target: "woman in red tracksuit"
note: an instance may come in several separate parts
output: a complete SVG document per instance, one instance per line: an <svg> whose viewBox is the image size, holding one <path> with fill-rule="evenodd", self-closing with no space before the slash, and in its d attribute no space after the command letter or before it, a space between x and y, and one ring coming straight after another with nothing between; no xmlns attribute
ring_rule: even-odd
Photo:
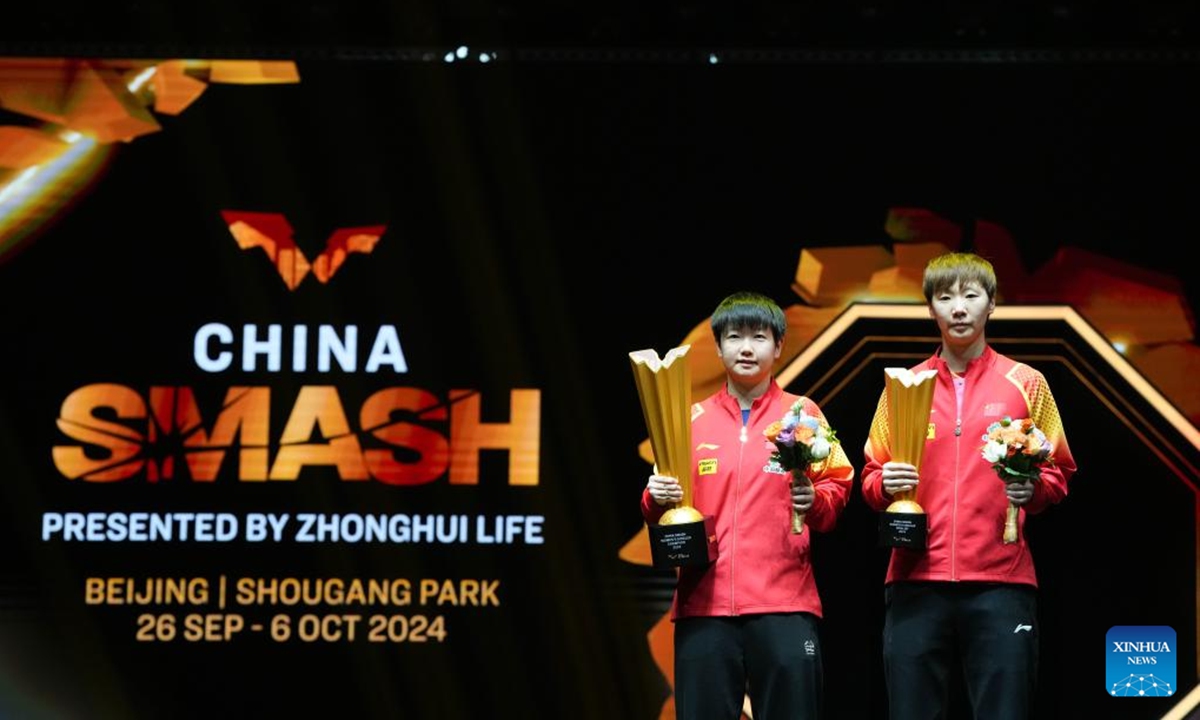
<svg viewBox="0 0 1200 720"><path fill-rule="evenodd" d="M829 456L806 469L807 482L792 483L790 473L771 461L772 449L763 432L799 401L807 414L828 426L820 409L810 400L782 391L771 372L781 352L787 320L777 304L758 293L736 293L721 301L710 322L727 375L724 386L694 407L692 425L692 499L699 513L714 516L718 556L710 566L680 568L673 604L676 714L682 720L737 720L748 693L755 720L817 720L821 709L822 670L818 623L822 610L810 559L810 531L829 531L847 503L854 473L840 445L834 443ZM683 491L676 478L654 474L649 478L640 506L647 522L656 524L668 505L682 501ZM796 535L790 527L793 510L805 514L806 529Z"/></svg>
<svg viewBox="0 0 1200 720"><path fill-rule="evenodd" d="M1041 372L998 353L986 343L985 326L995 307L996 279L991 263L972 253L947 253L928 262L922 288L942 338L938 352L911 370L936 370L936 384L921 468L890 460L887 392L880 399L866 444L862 483L863 498L874 510L884 511L896 494L916 490L916 500L925 511L929 528L926 549L893 548L885 582L884 662L891 720L919 720L945 717L949 677L961 666L975 720L1021 720L1030 714L1037 672L1037 581L1033 561L1020 526L1026 517L1064 499L1075 465L1051 390ZM1031 419L1052 447L1052 463L1042 466L1038 480L1004 483L980 451L988 427L1004 418ZM1009 503L1019 508L1017 542L1002 541Z"/></svg>

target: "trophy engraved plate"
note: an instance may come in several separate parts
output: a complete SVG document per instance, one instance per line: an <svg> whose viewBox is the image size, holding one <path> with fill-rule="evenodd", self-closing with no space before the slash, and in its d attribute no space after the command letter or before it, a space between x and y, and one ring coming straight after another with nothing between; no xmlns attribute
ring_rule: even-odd
<svg viewBox="0 0 1200 720"><path fill-rule="evenodd" d="M713 516L703 516L699 522L693 521L679 523L650 525L648 529L651 546L652 564L657 568L677 567L709 564L716 559L715 525Z"/></svg>
<svg viewBox="0 0 1200 720"><path fill-rule="evenodd" d="M892 509L893 505L880 516L880 545L887 547L897 547L915 549L925 549L927 542L927 517L923 511L917 512L910 509Z"/></svg>

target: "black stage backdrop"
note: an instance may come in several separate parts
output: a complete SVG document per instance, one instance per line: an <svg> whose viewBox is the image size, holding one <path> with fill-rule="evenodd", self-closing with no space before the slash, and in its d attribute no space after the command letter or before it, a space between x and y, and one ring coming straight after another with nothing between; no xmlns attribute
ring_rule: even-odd
<svg viewBox="0 0 1200 720"><path fill-rule="evenodd" d="M617 554L643 528L637 505L649 469L637 452L645 433L627 352L677 346L729 291L756 288L791 306L801 249L893 243L883 229L890 208L923 207L965 227L980 219L1007 228L1031 272L1070 246L1179 278L1192 308L1198 115L1189 91L1195 68L1154 63L716 62L611 54L445 59L325 54L297 59L298 83L212 84L180 114L156 114L162 130L115 144L106 166L54 218L5 247L0 272L4 349L0 359L1 714L21 718L261 717L266 716L659 718L671 689L646 640L668 605L671 574L623 561ZM1091 422L1104 408L1060 402L1080 469L1067 502L1031 524L1036 556L1070 580L1046 579L1039 717L1160 717L1178 698L1111 698L1103 691L1105 632L1114 625L1170 625L1178 632L1178 695L1195 681L1195 485L1143 482L1149 461ZM871 544L872 518L856 496L842 525L815 547L828 616L824 631L829 718L882 718L886 714L879 665L883 555ZM350 252L325 283L310 273L291 289L263 249L238 247L226 213L275 213L289 222L299 251L311 263L338 228L384 227L369 252ZM47 522L128 517L136 513L224 514L234 533L207 541L68 536ZM195 480L184 459L202 448L146 419L194 408L205 436L216 436L216 418L267 421L263 443L214 440L210 480ZM529 483L529 456L482 448L475 483L446 471L481 426L516 435L515 407L532 397L537 463ZM831 408L856 467L880 378ZM67 476L54 449L91 468L118 444L137 459L107 481ZM321 325L344 343L349 325L358 328L356 363L317 367ZM253 355L242 367L247 325L261 336L280 325L280 369ZM354 474L368 452L433 469L382 479ZM386 600L338 602L330 581L385 586ZM357 521L371 516L392 522L388 540L355 541ZM159 584L183 584L196 593L179 602L136 599ZM288 514L278 536L253 537L253 516ZM337 534L305 540L304 517L336 521ZM201 355L233 352L228 368L202 368ZM316 600L284 601L299 586L327 588ZM64 403L85 387L96 393L68 418ZM293 350L297 326L308 332L302 370ZM425 521L444 523L444 542L417 532ZM214 324L231 332L227 347L201 333ZM7 125L33 125L8 106ZM261 460L279 477L253 478Z"/></svg>

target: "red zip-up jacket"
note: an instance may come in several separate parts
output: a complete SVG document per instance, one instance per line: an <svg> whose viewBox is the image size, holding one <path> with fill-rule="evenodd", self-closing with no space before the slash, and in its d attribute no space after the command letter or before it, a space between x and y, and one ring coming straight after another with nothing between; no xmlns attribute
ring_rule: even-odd
<svg viewBox="0 0 1200 720"><path fill-rule="evenodd" d="M727 616L804 611L821 617L822 607L809 559L811 531L831 531L848 499L854 472L840 444L835 443L828 458L807 468L817 494L807 515L804 533L791 534L790 474L769 462L773 449L763 432L772 422L780 420L800 396L784 392L773 379L766 393L754 401L748 422L744 427L739 403L724 387L693 407L691 433L693 449L692 484L693 505L701 514L714 516L718 558L706 567L681 567L671 613L672 619L695 616ZM656 524L664 511L644 489L641 507L646 522ZM817 404L805 398L804 411L828 425Z"/></svg>
<svg viewBox="0 0 1200 720"><path fill-rule="evenodd" d="M953 375L939 354L912 368L913 372L933 368L937 373L929 430L919 473L916 501L925 510L928 521L927 549L893 548L885 581L977 581L1037 585L1035 567L1022 529L1027 513L1037 513L1065 498L1068 481L1076 469L1055 401L1041 372L998 353L988 346L980 357L970 362L965 370L961 417L958 411ZM1001 542L1008 503L1003 482L982 454L987 427L1006 416L1016 420L1029 417L1053 445L1053 464L1042 468L1031 499L1019 511L1018 542L1007 544ZM866 503L881 512L894 500L882 490L882 464L889 460L887 391L883 392L875 413L865 448L862 491Z"/></svg>

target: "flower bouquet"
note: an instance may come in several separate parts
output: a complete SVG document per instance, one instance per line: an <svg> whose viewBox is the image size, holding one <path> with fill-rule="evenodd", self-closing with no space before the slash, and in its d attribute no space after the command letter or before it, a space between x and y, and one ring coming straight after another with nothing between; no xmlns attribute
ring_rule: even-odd
<svg viewBox="0 0 1200 720"><path fill-rule="evenodd" d="M799 479L808 482L805 472L811 463L827 459L837 441L836 432L816 418L804 412L804 400L798 400L789 409L781 420L773 422L764 432L769 447L773 452L770 460L789 473L793 484ZM801 534L804 528L804 516L793 508L791 527L792 533Z"/></svg>
<svg viewBox="0 0 1200 720"><path fill-rule="evenodd" d="M1006 417L989 425L983 439L982 455L1005 483L1013 482L1036 481L1040 479L1040 468L1054 464L1050 454L1053 448L1043 432L1028 418L1016 420ZM1016 542L1018 538L1017 522L1019 512L1017 507L1010 502L1008 507L1002 542L1009 543Z"/></svg>

